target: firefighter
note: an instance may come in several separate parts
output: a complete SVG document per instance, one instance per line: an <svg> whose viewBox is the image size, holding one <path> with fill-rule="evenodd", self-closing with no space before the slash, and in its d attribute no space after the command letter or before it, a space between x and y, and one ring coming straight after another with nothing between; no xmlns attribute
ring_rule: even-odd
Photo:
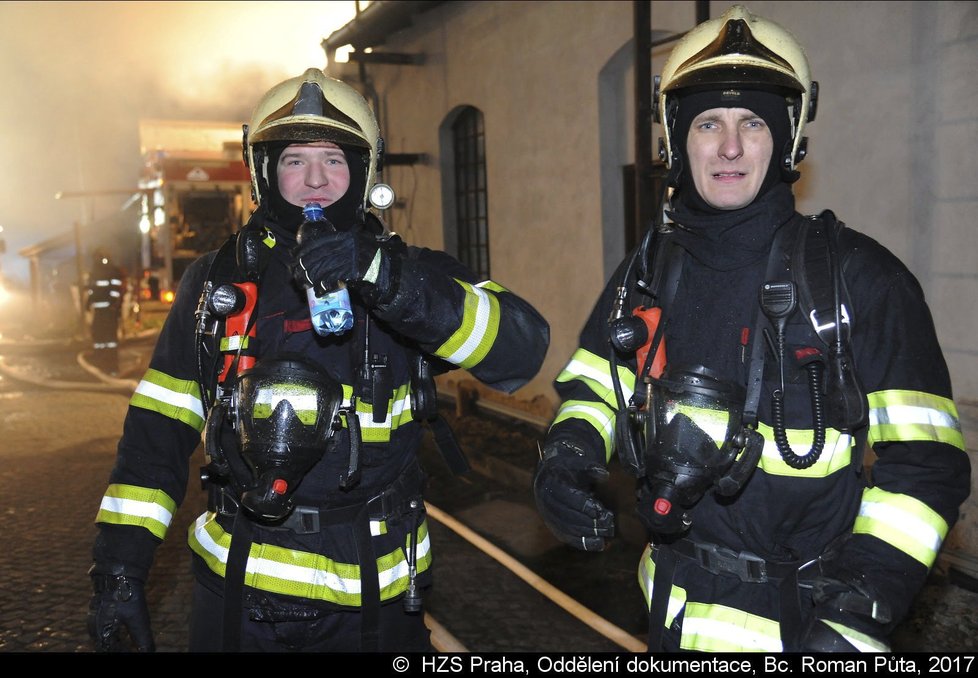
<svg viewBox="0 0 978 678"><path fill-rule="evenodd" d="M98 512L89 627L98 650L128 645L125 629L138 650L154 648L145 591L153 556L187 490L189 459L203 436L208 465L201 471L209 492L209 508L188 531L195 579L189 646L190 651L427 651L431 646L422 611L423 591L430 585L432 557L422 494L424 477L418 458L424 425L438 426L433 375L461 367L495 390L511 393L537 374L549 344L549 325L528 303L493 280L481 280L448 254L407 245L387 229L367 199L377 180L383 145L373 112L356 90L314 68L275 86L260 99L245 130L244 151L258 208L248 223L225 247L198 260L184 277L148 369L131 400L109 486ZM350 298L354 327L322 335L313 330L306 290L336 291L342 284ZM309 203L319 203L327 223L303 227ZM445 443L447 459L464 471L460 451Z"/></svg>
<svg viewBox="0 0 978 678"><path fill-rule="evenodd" d="M785 28L734 5L722 17L701 23L676 44L657 79L656 106L669 182L662 218L611 278L580 335L580 345L554 383L563 400L545 439L533 486L540 514L557 537L580 550L601 551L615 534L615 518L599 495L612 454L637 478L637 510L650 538L639 567L639 582L649 610L649 651L887 651L889 635L921 588L970 488L970 472L947 368L921 288L907 268L881 244L841 224L830 211L806 217L796 213L792 188L808 143L803 133L815 114L817 89L801 46ZM862 456L867 442L876 458L869 472Z"/></svg>
<svg viewBox="0 0 978 678"><path fill-rule="evenodd" d="M88 278L85 306L90 315L90 328L92 343L92 365L109 375L116 376L119 370L119 337L123 300L126 290L125 273L112 262L108 254L100 249L93 254L92 265Z"/></svg>

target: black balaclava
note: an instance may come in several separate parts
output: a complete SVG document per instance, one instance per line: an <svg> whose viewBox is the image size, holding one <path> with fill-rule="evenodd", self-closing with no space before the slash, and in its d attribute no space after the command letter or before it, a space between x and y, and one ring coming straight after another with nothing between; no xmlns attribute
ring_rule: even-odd
<svg viewBox="0 0 978 678"><path fill-rule="evenodd" d="M798 173L784 168L783 160L791 150L791 129L787 102L784 95L766 91L729 88L693 92L679 96L673 135L673 150L680 155L676 198L693 212L704 214L716 214L726 211L717 209L705 202L696 189L691 172L686 146L689 130L693 119L702 112L715 108L747 108L763 119L772 134L773 144L772 157L766 174L755 200L759 199L780 182L792 183L798 179Z"/></svg>
<svg viewBox="0 0 978 678"><path fill-rule="evenodd" d="M350 186L342 197L331 205L324 207L325 217L339 230L350 230L363 219L361 205L366 186L366 172L368 151L353 146L341 145L350 170ZM277 165L282 152L295 142L282 142L268 145L268 185L266 210L271 218L288 233L295 234L304 220L302 208L285 200L278 189Z"/></svg>
<svg viewBox="0 0 978 678"><path fill-rule="evenodd" d="M674 149L680 155L676 162L676 191L668 214L681 228L676 229L676 241L701 263L715 270L735 270L765 257L775 230L794 213L794 197L789 186L799 177L798 173L784 168L782 161L790 151L791 135L787 101L783 95L757 90L713 90L686 94L679 99L674 130ZM742 208L733 210L720 210L708 204L697 191L690 171L686 147L688 132L694 118L705 110L721 107L747 108L763 119L771 131L773 141L772 156L765 176L754 202Z"/></svg>

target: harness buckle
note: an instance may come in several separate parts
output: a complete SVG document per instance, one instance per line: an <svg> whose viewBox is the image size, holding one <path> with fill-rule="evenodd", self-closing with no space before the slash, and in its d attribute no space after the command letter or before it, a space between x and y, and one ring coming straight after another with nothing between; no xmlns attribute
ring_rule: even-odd
<svg viewBox="0 0 978 678"><path fill-rule="evenodd" d="M276 527L286 528L297 534L312 534L320 532L320 510L316 507L299 505L294 507L292 511L286 519Z"/></svg>
<svg viewBox="0 0 978 678"><path fill-rule="evenodd" d="M745 583L766 583L768 580L767 565L765 560L749 552L737 552L712 544L694 543L700 566L713 574L728 573L736 576Z"/></svg>

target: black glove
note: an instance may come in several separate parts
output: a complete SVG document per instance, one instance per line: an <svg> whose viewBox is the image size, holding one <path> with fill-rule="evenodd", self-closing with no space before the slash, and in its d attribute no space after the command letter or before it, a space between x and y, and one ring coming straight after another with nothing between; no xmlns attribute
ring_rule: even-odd
<svg viewBox="0 0 978 678"><path fill-rule="evenodd" d="M546 444L534 478L534 491L537 507L546 525L559 540L578 549L586 551L601 551L606 547L606 539L614 537L614 514L597 499L595 492L598 482L606 480L610 474L603 464L587 456L584 450L565 440Z"/></svg>
<svg viewBox="0 0 978 678"><path fill-rule="evenodd" d="M143 582L125 575L122 568L107 568L120 574L98 570L96 565L89 571L93 582L94 594L90 602L88 621L88 630L97 652L126 651L132 646L123 637L123 627L128 633L130 642L140 652L155 652L155 647Z"/></svg>
<svg viewBox="0 0 978 678"><path fill-rule="evenodd" d="M814 617L804 631L801 642L803 652L848 652L865 651L890 652L885 630L892 620L889 606L872 589L861 575L828 566L823 574L814 580L812 586L812 600L815 606Z"/></svg>
<svg viewBox="0 0 978 678"><path fill-rule="evenodd" d="M295 261L293 277L301 287L313 287L318 295L325 294L336 289L339 283L343 282L369 306L387 303L396 293L396 257L373 236L359 228L348 231L336 231L320 226L323 222L304 223L297 235L298 246L293 253Z"/></svg>

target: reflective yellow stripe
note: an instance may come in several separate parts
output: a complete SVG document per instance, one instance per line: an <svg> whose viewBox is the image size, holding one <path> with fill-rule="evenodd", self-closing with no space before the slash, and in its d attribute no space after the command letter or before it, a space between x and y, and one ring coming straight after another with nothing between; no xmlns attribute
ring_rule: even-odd
<svg viewBox="0 0 978 678"><path fill-rule="evenodd" d="M144 527L161 540L163 540L177 508L176 502L161 490L121 484L110 484L103 497L95 521L101 523Z"/></svg>
<svg viewBox="0 0 978 678"><path fill-rule="evenodd" d="M681 404L676 406L675 411L667 416L667 425L671 422L673 414L682 413L688 417L705 433L714 441L719 449L726 440L730 423L730 417L729 413L713 409L689 405Z"/></svg>
<svg viewBox="0 0 978 678"><path fill-rule="evenodd" d="M647 609L651 607L651 598L654 592L654 581L655 565L652 559L652 546L647 545L639 563L638 576L639 585L643 593ZM667 607L667 612L664 626L669 627L681 611L686 602L686 591L680 587L673 585L669 593L670 598Z"/></svg>
<svg viewBox="0 0 978 678"><path fill-rule="evenodd" d="M682 649L715 652L749 651L768 652L782 652L779 623L776 621L723 605L687 601L686 590L674 585L670 589L665 624L669 628L684 608L680 645ZM652 558L652 547L647 545L638 569L639 584L643 592L647 608L651 608L655 567Z"/></svg>
<svg viewBox="0 0 978 678"><path fill-rule="evenodd" d="M137 386L130 400L130 405L155 412L187 424L199 432L203 430L205 418L198 385L195 381L176 379L154 369L149 369Z"/></svg>
<svg viewBox="0 0 978 678"><path fill-rule="evenodd" d="M825 435L825 444L818 461L806 469L795 469L785 463L776 445L772 427L762 423L757 428L764 438L764 446L761 459L758 466L759 470L771 475L813 478L823 478L849 466L852 458L853 437L834 429L827 429ZM814 431L810 429L787 429L786 434L791 447L796 455L802 456L808 453L811 448L814 435Z"/></svg>
<svg viewBox="0 0 978 678"><path fill-rule="evenodd" d="M303 425L314 426L319 414L319 397L316 389L304 385L283 383L259 388L254 397L252 414L255 419L266 419L272 416L277 406L284 400L290 404L296 416Z"/></svg>
<svg viewBox="0 0 978 678"><path fill-rule="evenodd" d="M459 280L455 281L465 289L465 299L461 325L434 354L465 369L470 369L481 362L494 344L498 332L500 319L499 302L494 293Z"/></svg>
<svg viewBox="0 0 978 678"><path fill-rule="evenodd" d="M579 419L588 423L597 431L604 443L606 460L610 460L613 448L614 424L616 414L602 403L598 403L590 401L566 400L560 407L553 421L552 426L569 419Z"/></svg>
<svg viewBox="0 0 978 678"><path fill-rule="evenodd" d="M595 395L614 409L618 407L617 399L611 377L611 370L610 361L602 358L580 347L573 355L561 373L557 376L556 381L563 383L578 380L585 384ZM632 397L635 385L635 374L626 366L618 366L618 373L625 403Z"/></svg>
<svg viewBox="0 0 978 678"><path fill-rule="evenodd" d="M373 421L374 406L357 399L356 411L361 431L361 438L363 442L374 443L385 443L390 441L392 431L413 421L410 405L410 384L403 384L395 389L387 406L386 418L380 423ZM352 386L343 384L344 399L341 407L348 409L351 401L353 390ZM341 417L343 427L347 427L346 417Z"/></svg>
<svg viewBox="0 0 978 678"><path fill-rule="evenodd" d="M711 652L781 652L782 648L779 625L776 621L723 605L687 602L682 625L681 649Z"/></svg>
<svg viewBox="0 0 978 678"><path fill-rule="evenodd" d="M249 335L234 335L222 337L220 341L220 350L223 352L228 352L247 349L249 344Z"/></svg>
<svg viewBox="0 0 978 678"><path fill-rule="evenodd" d="M825 620L819 620L841 635L860 652L883 652L887 653L891 652L890 646L885 642L879 639L867 635L837 622Z"/></svg>
<svg viewBox="0 0 978 678"><path fill-rule="evenodd" d="M337 562L323 555L254 542L250 548L245 577L246 585L259 590L323 601L351 607L359 607L361 603L360 565ZM188 531L188 539L191 549L204 560L212 571L221 576L225 575L231 536L216 522L214 513L206 513L201 515ZM377 558L381 600L388 600L401 594L407 589L409 572L405 552L409 546L406 542L404 549L399 548ZM417 530L417 573L425 572L430 566L431 560L427 520Z"/></svg>
<svg viewBox="0 0 978 678"><path fill-rule="evenodd" d="M869 442L918 441L928 441L946 443L965 451L965 444L956 407L952 400L924 392L905 390L888 390L869 394Z"/></svg>
<svg viewBox="0 0 978 678"><path fill-rule="evenodd" d="M852 532L875 536L917 560L929 568L934 562L948 531L948 525L939 515L924 503L910 496L888 492L879 488L869 488L863 491L862 503Z"/></svg>

